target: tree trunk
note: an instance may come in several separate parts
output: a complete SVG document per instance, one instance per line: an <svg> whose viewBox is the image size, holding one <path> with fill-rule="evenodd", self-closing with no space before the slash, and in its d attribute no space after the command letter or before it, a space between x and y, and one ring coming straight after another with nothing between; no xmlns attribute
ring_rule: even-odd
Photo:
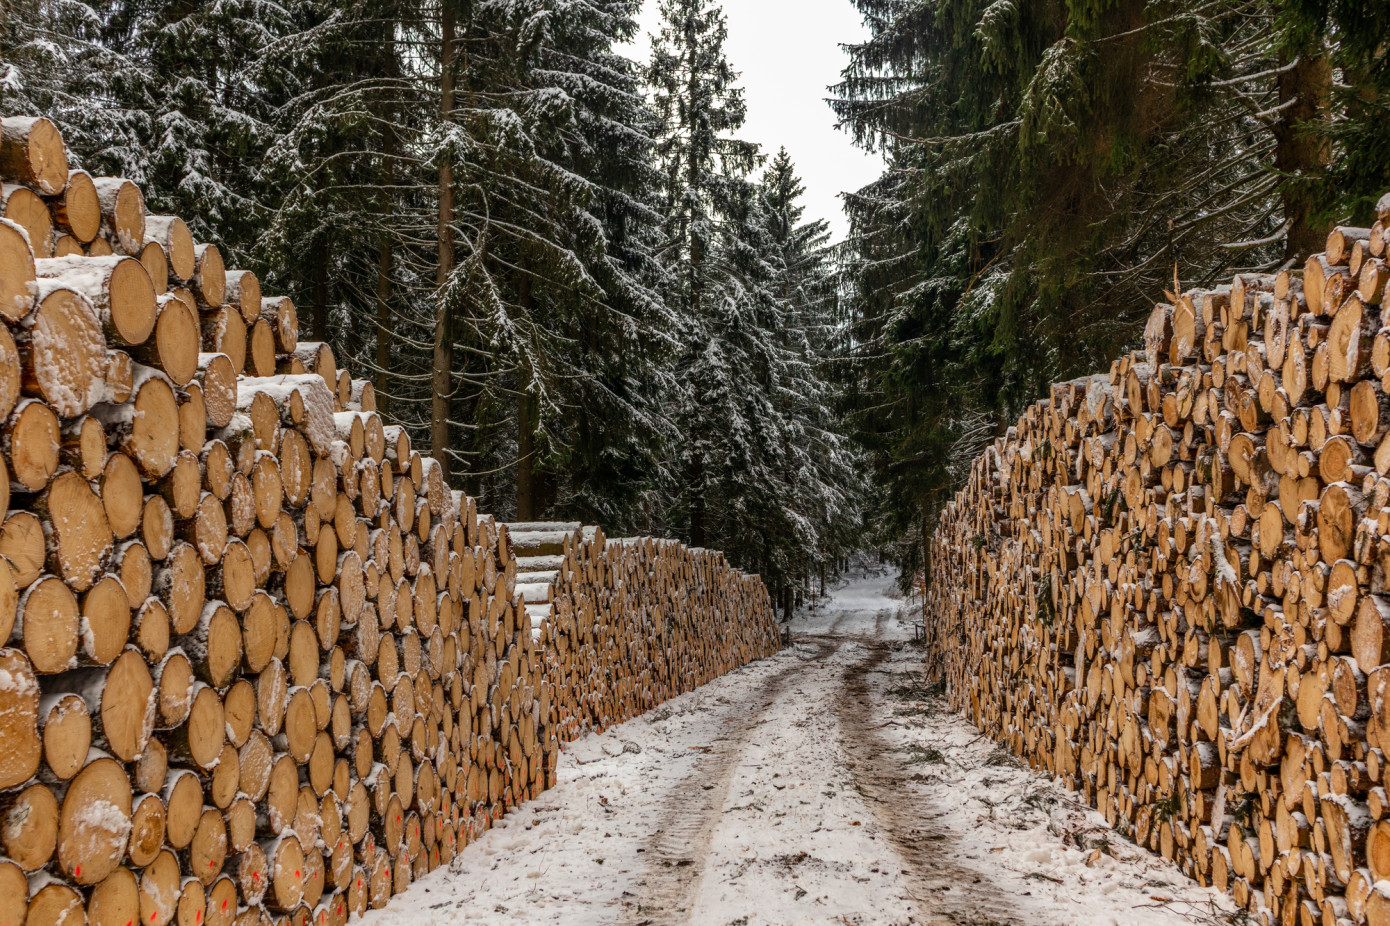
<svg viewBox="0 0 1390 926"><path fill-rule="evenodd" d="M375 376L375 385L378 412L383 415L390 414L390 378L389 374L392 337L392 314L389 303L393 257L393 244L389 237L384 237L379 246L377 289L377 307L375 364L377 368Z"/></svg>
<svg viewBox="0 0 1390 926"><path fill-rule="evenodd" d="M374 378L378 412L386 416L390 410L390 366L393 320L389 302L394 259L394 242L389 232L383 235L379 248L376 295L377 303L375 358L376 373ZM394 175L395 133L389 122L383 134L383 190L390 190L394 185ZM390 202L388 192L383 207L389 210Z"/></svg>
<svg viewBox="0 0 1390 926"><path fill-rule="evenodd" d="M516 488L517 515L518 521L527 522L538 520L535 503L533 465L535 448L533 426L534 406L527 381L519 389L517 403L518 449L517 481ZM523 371L521 375L529 379L529 373Z"/></svg>
<svg viewBox="0 0 1390 926"><path fill-rule="evenodd" d="M445 483L451 484L451 462L449 452L449 416L451 388L452 344L450 317L446 299L448 286L454 267L454 196L451 164L446 159L439 167L438 259L437 280L437 316L433 356L433 371L431 425L431 453L440 462ZM445 1L442 16L441 67L441 118L451 120L454 107L453 49L454 39L454 12L450 2Z"/></svg>
<svg viewBox="0 0 1390 926"><path fill-rule="evenodd" d="M315 340L326 342L330 340L328 333L328 288L326 246L323 254L315 263L313 273L312 317Z"/></svg>
<svg viewBox="0 0 1390 926"><path fill-rule="evenodd" d="M1320 38L1314 38L1298 51L1298 62L1289 70L1278 77L1279 98L1282 109L1273 131L1276 141L1275 168L1288 178L1280 185L1284 216L1289 225L1285 250L1285 260L1300 259L1323 248L1331 225L1318 216L1319 201L1313 186L1317 172L1327 165L1329 152L1323 139L1315 132L1316 124L1328 119L1331 69Z"/></svg>
<svg viewBox="0 0 1390 926"><path fill-rule="evenodd" d="M691 463L689 490L691 494L690 521L691 546L699 548L707 545L707 539L704 488L704 459L697 453ZM701 269L704 255L702 243L690 230L692 215L688 215L686 233L690 235L690 261L688 278L691 318L701 319L702 293ZM690 72L687 102L691 113L698 111L699 88L696 43L691 41L688 61ZM692 194L699 188L700 170L699 151L692 139L687 166L687 183L692 199L699 199ZM697 405L704 405L704 397L697 394L695 398ZM694 440L696 435L686 435L687 440Z"/></svg>
<svg viewBox="0 0 1390 926"><path fill-rule="evenodd" d="M703 487L704 475L704 462L702 456L696 455L692 460L689 476L691 497L690 508L690 546L703 549L707 544L706 511Z"/></svg>
<svg viewBox="0 0 1390 926"><path fill-rule="evenodd" d="M534 399L530 391L534 381L534 372L527 366L519 371L517 406L517 433L518 455L516 491L517 516L519 521L526 522L538 520L535 492L535 445L536 409ZM518 301L525 317L531 317L534 308L532 296L532 281L523 269L517 282Z"/></svg>

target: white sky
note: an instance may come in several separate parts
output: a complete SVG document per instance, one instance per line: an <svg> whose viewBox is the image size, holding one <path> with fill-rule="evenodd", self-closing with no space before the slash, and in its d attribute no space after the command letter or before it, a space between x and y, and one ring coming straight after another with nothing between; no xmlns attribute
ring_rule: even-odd
<svg viewBox="0 0 1390 926"><path fill-rule="evenodd" d="M847 134L835 129L835 117L825 100L848 60L838 45L858 41L868 36L850 0L722 0L730 31L725 51L736 70L741 71L749 118L739 137L759 143L769 156L785 145L806 188L807 217L827 219L838 242L848 230L838 194L859 189L878 177L882 170L882 159L852 146ZM643 64L649 59L650 37L659 24L658 0L646 0L640 20L644 37L629 53Z"/></svg>

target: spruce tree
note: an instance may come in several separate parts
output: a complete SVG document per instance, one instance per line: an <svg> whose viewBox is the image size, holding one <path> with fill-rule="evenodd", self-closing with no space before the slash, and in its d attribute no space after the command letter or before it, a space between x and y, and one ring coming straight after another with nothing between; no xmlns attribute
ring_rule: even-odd
<svg viewBox="0 0 1390 926"><path fill-rule="evenodd" d="M853 295L857 426L887 487L878 513L886 535L921 534L967 459L1052 381L1100 367L1137 338L1156 294L1171 287L1175 272L1183 286L1213 282L1240 269L1273 269L1326 232L1325 220L1309 202L1306 189L1322 170L1318 145L1308 145L1326 44L1316 35L1292 50L1274 5L1178 0L1074 3L1066 7L985 0L856 0L872 36L856 47L832 105L860 144L884 152L889 172L850 201L853 232L847 279Z"/></svg>
<svg viewBox="0 0 1390 926"><path fill-rule="evenodd" d="M844 423L836 410L841 397L832 376L844 333L840 315L838 272L826 221L805 221L804 189L788 152L782 148L765 171L760 188L765 231L766 262L773 272L773 294L779 311L774 332L780 359L774 402L781 420L783 504L782 519L793 560L787 567L801 579L834 571L834 564L859 547L863 490L859 460L844 432Z"/></svg>
<svg viewBox="0 0 1390 926"><path fill-rule="evenodd" d="M689 371L676 398L676 423L681 436L680 471L676 473L677 521L695 546L705 546L711 533L710 495L717 482L710 469L716 464L714 441L731 435L732 404L736 397L730 358L721 355L712 336L738 302L716 260L721 225L749 194L747 176L759 160L756 145L732 137L746 119L746 106L736 75L724 52L728 26L721 8L707 0L660 0L661 23L647 73L660 126L655 149L663 180L661 196L666 238L661 254L673 277L668 298L680 317L678 370Z"/></svg>
<svg viewBox="0 0 1390 926"><path fill-rule="evenodd" d="M148 71L139 59L114 48L107 42L107 4L82 0L6 0L0 7L0 104L8 114L44 115L57 125L69 147L72 166L144 180L146 165L145 153L154 127L150 116L132 100L132 91L148 80Z"/></svg>

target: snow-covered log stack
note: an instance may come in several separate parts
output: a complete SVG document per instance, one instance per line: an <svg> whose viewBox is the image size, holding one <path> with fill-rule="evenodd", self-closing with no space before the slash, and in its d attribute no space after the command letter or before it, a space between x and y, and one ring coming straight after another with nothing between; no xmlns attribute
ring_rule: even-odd
<svg viewBox="0 0 1390 926"><path fill-rule="evenodd" d="M543 675L554 693L555 730L562 742L627 720L750 661L770 655L780 647L779 633L764 583L734 570L719 552L688 548L675 541L646 538L606 540L601 528L562 523L508 525L518 564L517 588L526 604L542 657Z"/></svg>
<svg viewBox="0 0 1390 926"><path fill-rule="evenodd" d="M1246 276L1156 307L1144 335L1145 348L1114 363L1109 374L1056 386L976 462L967 486L944 513L931 545L932 587L926 607L931 667L948 685L950 699L984 731L1078 790L1126 835L1176 861L1196 879L1229 891L1262 923L1390 923L1390 361L1390 200L1387 196L1373 228L1338 228L1301 272Z"/></svg>
<svg viewBox="0 0 1390 926"><path fill-rule="evenodd" d="M507 529L443 483L440 468L376 413L372 386L339 369L329 345L301 342L291 300L262 294L253 273L225 268L216 246L196 242L180 218L147 215L140 190L129 181L70 171L59 133L43 119L5 118L0 127L0 484L0 721L0 924L181 924L344 923L444 862L506 809L552 784L559 748L555 718L576 699L553 689L517 588L517 564ZM646 666L612 667L655 655L636 647L625 653L585 651L593 667L640 685ZM698 634L723 633L723 615L690 614ZM742 618L772 625L765 592ZM630 575L626 594L640 601L654 573ZM706 675L726 665L731 648L703 653ZM604 619L627 621L622 597L605 600Z"/></svg>

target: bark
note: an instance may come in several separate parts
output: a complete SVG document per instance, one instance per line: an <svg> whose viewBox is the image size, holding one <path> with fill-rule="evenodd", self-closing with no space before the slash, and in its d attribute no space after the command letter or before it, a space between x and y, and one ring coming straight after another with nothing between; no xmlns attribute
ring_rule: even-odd
<svg viewBox="0 0 1390 926"><path fill-rule="evenodd" d="M692 547L701 548L705 546L707 541L706 508L703 488L704 474L704 462L702 456L697 454L693 457L689 472L689 479L691 495L690 510L690 542Z"/></svg>
<svg viewBox="0 0 1390 926"><path fill-rule="evenodd" d="M1282 110L1273 132L1276 141L1275 168L1290 178L1281 185L1281 195L1285 219L1289 223L1285 251L1285 260L1299 259L1322 248L1331 226L1327 220L1319 216L1319 201L1312 183L1317 173L1328 163L1329 152L1325 142L1315 131L1317 123L1325 121L1328 113L1331 78L1331 66L1322 48L1310 45L1298 55L1297 64L1277 78L1280 105L1292 103Z"/></svg>
<svg viewBox="0 0 1390 926"><path fill-rule="evenodd" d="M523 385L518 394L517 405L518 439L518 457L516 490L518 519L523 522L537 520L534 489L534 458L535 448L533 424L534 414L534 404L527 385Z"/></svg>
<svg viewBox="0 0 1390 926"><path fill-rule="evenodd" d="M393 318L390 305L391 283L394 261L394 241L389 233L385 233L379 245L376 294L377 304L375 351L375 390L377 394L378 412L383 415L390 415L390 371ZM395 182L393 166L396 144L395 131L386 119L388 124L383 134L383 190L391 190Z"/></svg>
<svg viewBox="0 0 1390 926"><path fill-rule="evenodd" d="M528 368L524 368L519 373L520 379L517 402L518 456L516 493L518 519L523 522L538 520L536 492L535 442L536 412L535 402L530 390L534 382L534 372ZM518 298L523 314L530 317L534 309L531 278L522 271L518 284Z"/></svg>
<svg viewBox="0 0 1390 926"><path fill-rule="evenodd" d="M312 314L314 338L319 341L330 341L328 329L328 299L327 260L326 256L321 256L315 263L313 270Z"/></svg>
<svg viewBox="0 0 1390 926"><path fill-rule="evenodd" d="M379 246L377 286L377 306L375 360L376 369L375 388L377 396L378 412L384 416L390 413L390 370L392 314L389 302L393 259L393 244L389 237L384 237Z"/></svg>
<svg viewBox="0 0 1390 926"><path fill-rule="evenodd" d="M706 544L706 509L703 485L704 481L704 459L697 453L692 460L689 475L689 486L691 494L690 521L691 546L703 548ZM692 318L701 318L702 290L701 270L704 256L702 242L691 233L690 242L690 267L688 279ZM690 42L689 58L688 112L696 113L699 96L696 42ZM689 191L696 191L699 185L701 152L696 141L696 131L692 130L687 169L687 182ZM695 401L703 405L704 397L696 394ZM687 439L694 439L697 435L688 435Z"/></svg>
<svg viewBox="0 0 1390 926"><path fill-rule="evenodd" d="M450 318L446 298L448 284L454 268L454 197L452 167L446 158L440 165L438 177L439 195L438 230L437 315L433 356L433 378L431 424L431 451L441 465L445 484L451 483L451 461L449 453L449 416L451 387L452 345ZM445 3L443 11L441 51L441 118L451 120L454 107L454 12L450 4Z"/></svg>

